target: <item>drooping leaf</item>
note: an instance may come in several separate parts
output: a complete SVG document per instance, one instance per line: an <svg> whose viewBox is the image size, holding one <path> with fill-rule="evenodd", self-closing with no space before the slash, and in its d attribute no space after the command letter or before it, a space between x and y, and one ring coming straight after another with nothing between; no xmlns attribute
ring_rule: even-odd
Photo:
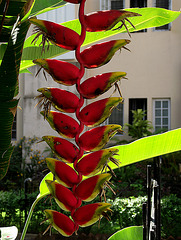
<svg viewBox="0 0 181 240"><path fill-rule="evenodd" d="M175 20L180 15L180 11L174 11L158 8L135 8L126 10L134 12L141 14L141 17L131 17L131 21L136 28L136 30L128 24L127 27L130 32L137 31L147 28L159 27L159 26L167 24ZM27 39L25 43L25 47L23 53L21 68L22 69L29 67L33 65L32 59L41 58L49 58L57 56L63 54L68 51L63 49L52 45L51 44L48 52L42 54L42 50L38 47L41 41L41 37L37 42L34 47L31 43L35 36L33 35ZM127 31L124 27L119 30L112 31L112 30L107 31L103 32L89 32L86 34L86 38L83 46L85 46L114 35L125 32ZM70 28L80 34L80 25L78 20L72 20L61 25L63 25ZM117 28L117 25L114 27Z"/></svg>
<svg viewBox="0 0 181 240"><path fill-rule="evenodd" d="M67 2L66 2L62 0L36 0L34 5L31 11L30 16L31 17L41 14L45 12L50 11L57 8L64 6Z"/></svg>
<svg viewBox="0 0 181 240"><path fill-rule="evenodd" d="M115 158L119 159L120 163L120 167L126 166L131 164L151 158L158 156L162 156L162 155L181 150L181 128L179 128L168 132L143 138L140 139L133 142L129 144L117 146L113 147L119 149L118 156L115 156ZM116 166L112 163L110 163L111 168L116 168Z"/></svg>
<svg viewBox="0 0 181 240"><path fill-rule="evenodd" d="M11 143L11 133L14 116L18 102L18 100L14 100L5 102L0 101L0 132L1 130L0 139L0 180L5 176L9 166L9 160L13 151L14 148Z"/></svg>

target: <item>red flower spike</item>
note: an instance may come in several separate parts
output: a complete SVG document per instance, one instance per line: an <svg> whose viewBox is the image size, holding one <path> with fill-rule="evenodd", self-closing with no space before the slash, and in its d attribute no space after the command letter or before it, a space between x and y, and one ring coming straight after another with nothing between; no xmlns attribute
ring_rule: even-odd
<svg viewBox="0 0 181 240"><path fill-rule="evenodd" d="M73 138L75 137L77 133L79 128L79 124L72 118L62 113L54 111L50 111L46 112L44 111L39 112L42 114L49 123L51 127L55 130L61 135L68 138Z"/></svg>
<svg viewBox="0 0 181 240"><path fill-rule="evenodd" d="M79 120L85 125L90 127L97 126L106 120L111 114L111 113L116 106L121 102L123 102L123 98L119 97L111 97L113 98L108 98L97 101L90 104L83 108L79 114ZM96 112L95 110L96 108Z"/></svg>
<svg viewBox="0 0 181 240"><path fill-rule="evenodd" d="M72 86L72 85L76 84L79 77L79 68L74 65L70 63L54 59L37 59L33 60L33 63L41 66L47 72L51 75L55 82L68 86Z"/></svg>
<svg viewBox="0 0 181 240"><path fill-rule="evenodd" d="M80 92L83 97L87 99L92 99L97 97L107 91L116 83L122 78L126 76L126 73L124 72L109 72L111 73L106 73L95 76L88 79L83 82L80 86Z"/></svg>
<svg viewBox="0 0 181 240"><path fill-rule="evenodd" d="M60 111L68 113L74 113L76 110L78 106L79 102L79 98L74 94L68 91L60 89L61 88L41 88L36 91L43 93L39 96L42 97L44 97L49 100L52 104L54 108Z"/></svg>
<svg viewBox="0 0 181 240"><path fill-rule="evenodd" d="M51 226L61 234L67 237L72 235L78 228L78 226L67 216L63 214L56 211L45 209L47 210L44 210L47 220L49 221Z"/></svg>
<svg viewBox="0 0 181 240"><path fill-rule="evenodd" d="M92 203L94 204L89 204L81 207L76 210L72 217L75 222L76 223L80 226L82 227L86 227L91 225L98 221L107 211L111 211L110 206L111 208L111 204L105 203Z"/></svg>
<svg viewBox="0 0 181 240"><path fill-rule="evenodd" d="M107 125L94 128L82 134L79 139L79 146L85 150L86 151L97 151L104 147L105 145L109 140L112 137L118 132L121 132L122 134L122 128L120 125L116 125L114 124L112 125Z"/></svg>
<svg viewBox="0 0 181 240"><path fill-rule="evenodd" d="M81 203L81 200L78 200L70 190L64 186L58 183L50 181L51 180L46 180L46 183L49 190L51 194L55 199L55 200L59 207L65 211L72 211L72 210L77 208L80 207Z"/></svg>
<svg viewBox="0 0 181 240"><path fill-rule="evenodd" d="M80 55L85 68L96 68L101 66L104 65L109 62L117 50L121 49L121 48L130 43L130 40L120 39L122 40L112 40L110 41L97 44L85 49L86 50L82 51Z"/></svg>
<svg viewBox="0 0 181 240"><path fill-rule="evenodd" d="M74 194L79 198L84 201L88 202L91 201L99 194L102 189L105 182L110 180L111 176L111 174L107 173L103 173L89 178L81 182L76 188Z"/></svg>
<svg viewBox="0 0 181 240"><path fill-rule="evenodd" d="M91 153L86 155L77 163L76 167L76 171L80 173L85 176L89 176L89 177L94 175L101 171L104 165L109 162L109 158L116 154L119 150L115 148L110 148L112 149L105 149Z"/></svg>
<svg viewBox="0 0 181 240"><path fill-rule="evenodd" d="M61 184L66 187L71 188L79 183L82 179L81 175L78 175L73 168L68 165L67 164L56 159L50 158L46 158L47 167L49 168L52 173L53 174L54 174L57 181Z"/></svg>
<svg viewBox="0 0 181 240"><path fill-rule="evenodd" d="M116 29L121 29L124 24L125 27L125 20L126 20L134 27L131 23L127 18L128 17L142 16L140 14L132 12L121 10L107 10L105 11L100 11L92 13L85 15L85 22L84 22L86 29L86 31L93 32L108 30L112 29L118 22L122 22L121 26ZM127 27L126 28L127 30Z"/></svg>
<svg viewBox="0 0 181 240"><path fill-rule="evenodd" d="M49 145L52 150L57 156L59 158L64 162L69 163L73 163L76 159L78 155L79 151L79 149L72 143L64 139L58 137L50 136L43 136L42 139Z"/></svg>
<svg viewBox="0 0 181 240"><path fill-rule="evenodd" d="M30 18L29 21L36 26L35 32L37 32L37 36L35 37L33 41L37 41L36 40L41 34L42 36L42 38L43 50L46 42L50 41L51 42L55 45L62 48L69 50L75 50L77 47L79 42L79 38L80 36L74 31L66 27L56 23L48 21L36 19L37 18Z"/></svg>
<svg viewBox="0 0 181 240"><path fill-rule="evenodd" d="M78 4L81 3L82 0L63 0L70 3Z"/></svg>

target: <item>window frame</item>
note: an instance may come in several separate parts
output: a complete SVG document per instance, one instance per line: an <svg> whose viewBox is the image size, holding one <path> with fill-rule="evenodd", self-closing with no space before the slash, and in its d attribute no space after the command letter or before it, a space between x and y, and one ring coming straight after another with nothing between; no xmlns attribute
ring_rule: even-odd
<svg viewBox="0 0 181 240"><path fill-rule="evenodd" d="M163 116L162 111L164 109L168 109L168 116L167 114L168 122L168 132L171 128L171 99L169 98L157 98L153 99L153 122L152 120L154 131L156 131L156 120L155 109L156 111L155 105L156 101L161 101L161 108L158 109L161 109L161 117L160 115L161 120L161 124L160 129L164 129L163 119L167 117ZM163 101L168 101L168 108L163 108L162 106L163 102L162 104Z"/></svg>

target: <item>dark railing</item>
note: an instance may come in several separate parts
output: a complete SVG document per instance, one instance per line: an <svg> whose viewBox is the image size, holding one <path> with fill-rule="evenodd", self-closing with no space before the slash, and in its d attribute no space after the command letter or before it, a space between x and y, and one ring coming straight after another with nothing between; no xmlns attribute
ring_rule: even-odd
<svg viewBox="0 0 181 240"><path fill-rule="evenodd" d="M143 240L161 240L161 213L160 198L160 194L161 188L160 190L161 178L161 157L158 157L154 158L153 166L149 165L147 167L147 202L143 204Z"/></svg>

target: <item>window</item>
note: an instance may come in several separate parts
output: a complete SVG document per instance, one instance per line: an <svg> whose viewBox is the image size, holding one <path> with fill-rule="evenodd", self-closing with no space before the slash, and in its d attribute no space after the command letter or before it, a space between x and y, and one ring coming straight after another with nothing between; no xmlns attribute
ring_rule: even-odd
<svg viewBox="0 0 181 240"><path fill-rule="evenodd" d="M157 131L161 129L166 130L170 130L170 99L154 99L153 102L153 124L155 131Z"/></svg>
<svg viewBox="0 0 181 240"><path fill-rule="evenodd" d="M133 115L132 110L142 109L143 111L147 111L147 99L145 98L138 98L134 99L129 99L129 124L132 124L133 120ZM147 118L147 116L145 116L145 121Z"/></svg>
<svg viewBox="0 0 181 240"><path fill-rule="evenodd" d="M15 115L12 128L12 140L16 140L17 136L16 125L17 127L17 115Z"/></svg>
<svg viewBox="0 0 181 240"><path fill-rule="evenodd" d="M153 0L155 1L154 3L154 7L169 9L171 9L171 0ZM166 25L159 27L154 28L157 30L170 30L171 25L170 24L166 24Z"/></svg>
<svg viewBox="0 0 181 240"><path fill-rule="evenodd" d="M143 7L147 7L147 0L130 0L130 7L132 8L141 7L139 8Z"/></svg>
<svg viewBox="0 0 181 240"><path fill-rule="evenodd" d="M108 122L110 124L118 124L122 126L123 126L123 103L120 103L112 112L111 116L109 117Z"/></svg>
<svg viewBox="0 0 181 240"><path fill-rule="evenodd" d="M101 10L117 9L123 9L124 7L124 0L100 0L100 6Z"/></svg>

